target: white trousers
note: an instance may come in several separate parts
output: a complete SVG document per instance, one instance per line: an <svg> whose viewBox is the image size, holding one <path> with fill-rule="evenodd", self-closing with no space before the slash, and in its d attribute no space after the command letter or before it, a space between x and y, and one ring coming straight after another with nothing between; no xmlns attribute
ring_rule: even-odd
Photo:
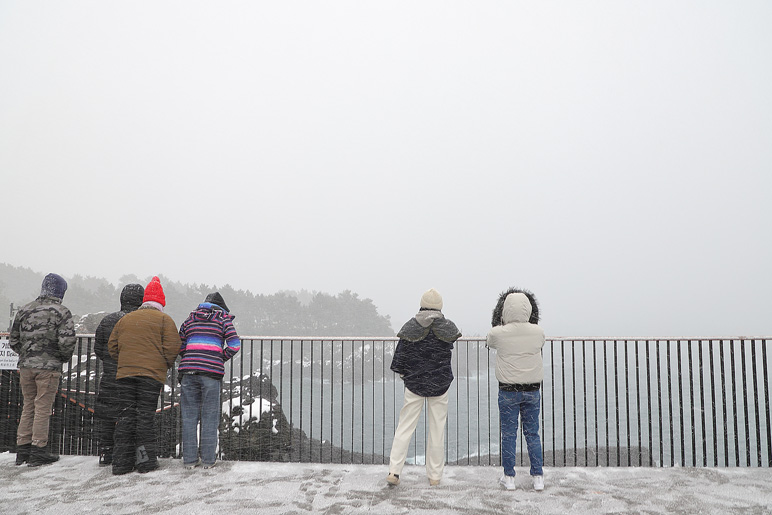
<svg viewBox="0 0 772 515"><path fill-rule="evenodd" d="M405 402L400 412L398 426L395 433L390 456L389 473L400 474L407 456L408 448L424 405L425 400L427 405L427 417L429 425L426 453L426 469L428 478L434 480L441 480L445 464L445 451L444 447L445 427L447 418L448 392L436 397L424 397L417 395L405 387Z"/></svg>

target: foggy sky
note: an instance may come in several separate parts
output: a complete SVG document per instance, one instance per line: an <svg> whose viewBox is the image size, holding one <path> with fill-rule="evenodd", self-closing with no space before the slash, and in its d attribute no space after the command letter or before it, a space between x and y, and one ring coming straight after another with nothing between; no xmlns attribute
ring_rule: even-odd
<svg viewBox="0 0 772 515"><path fill-rule="evenodd" d="M497 294L511 285L528 288L540 299L542 324L548 336L727 336L771 334L772 110L772 4L765 1L729 2L460 2L438 1L338 2L5 2L0 3L0 186L4 223L0 261L45 272L102 276L116 283L123 274L164 275L178 281L232 286L258 293L305 289L335 293L348 289L370 299L398 327L416 312L422 292L433 286L444 296L445 312L467 336L487 334Z"/></svg>

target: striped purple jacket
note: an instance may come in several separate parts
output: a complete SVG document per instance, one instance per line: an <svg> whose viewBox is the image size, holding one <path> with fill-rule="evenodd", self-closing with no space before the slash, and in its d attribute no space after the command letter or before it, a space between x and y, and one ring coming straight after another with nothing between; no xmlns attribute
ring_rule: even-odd
<svg viewBox="0 0 772 515"><path fill-rule="evenodd" d="M197 373L220 379L224 376L224 363L236 354L240 349L240 339L233 325L232 321L235 317L211 303L201 303L180 326L179 334L182 341L180 352L181 360L179 367L179 373Z"/></svg>

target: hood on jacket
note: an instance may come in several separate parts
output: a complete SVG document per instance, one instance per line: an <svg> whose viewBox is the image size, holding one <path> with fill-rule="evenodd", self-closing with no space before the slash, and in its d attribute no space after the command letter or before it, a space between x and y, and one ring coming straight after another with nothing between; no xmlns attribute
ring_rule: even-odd
<svg viewBox="0 0 772 515"><path fill-rule="evenodd" d="M511 293L506 297L502 312L502 321L504 324L515 323L527 323L530 319L532 309L529 301L526 295L522 293Z"/></svg>
<svg viewBox="0 0 772 515"><path fill-rule="evenodd" d="M66 280L57 274L53 273L49 273L45 277L42 283L40 296L44 296L53 297L62 300L68 287Z"/></svg>
<svg viewBox="0 0 772 515"><path fill-rule="evenodd" d="M207 295L204 302L213 304L218 306L227 312L231 312L230 311L223 298L219 292L215 292Z"/></svg>
<svg viewBox="0 0 772 515"><path fill-rule="evenodd" d="M494 327L515 321L507 318L506 322L503 318L505 303L509 295L515 293L521 293L526 297L531 308L529 316L522 322L528 322L534 324L539 324L539 309L537 301L533 293L527 290L512 287L501 293L492 314L492 326Z"/></svg>
<svg viewBox="0 0 772 515"><path fill-rule="evenodd" d="M441 320L445 318L441 311L432 309L425 308L421 308L418 314L414 317L419 324L423 327L430 327L435 320Z"/></svg>
<svg viewBox="0 0 772 515"><path fill-rule="evenodd" d="M206 321L219 317L232 320L236 317L224 310L221 306L209 302L205 302L198 305L197 309L192 314L195 320Z"/></svg>
<svg viewBox="0 0 772 515"><path fill-rule="evenodd" d="M437 310L422 309L417 315L403 325L397 335L401 339L414 343L418 342L426 338L432 331L436 337L446 343L453 343L462 335L453 322L445 318L443 314Z"/></svg>
<svg viewBox="0 0 772 515"><path fill-rule="evenodd" d="M122 290L120 297L121 309L123 311L133 311L139 308L143 304L144 288L139 284L127 284Z"/></svg>

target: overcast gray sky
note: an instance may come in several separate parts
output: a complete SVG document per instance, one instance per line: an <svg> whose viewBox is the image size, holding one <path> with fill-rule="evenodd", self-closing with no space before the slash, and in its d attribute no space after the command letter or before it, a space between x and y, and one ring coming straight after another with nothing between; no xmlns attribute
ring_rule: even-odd
<svg viewBox="0 0 772 515"><path fill-rule="evenodd" d="M530 288L541 301L542 325L549 336L610 335L623 336L772 335L772 230L772 3L767 1L533 2L502 1L82 2L0 1L0 169L4 226L0 261L40 271L100 276L115 282L124 274L164 274L178 281L232 286L260 293L302 288L334 293L349 289L369 298L399 326L416 312L422 292L433 286L444 296L445 312L467 335L486 334L497 293L511 285Z"/></svg>

